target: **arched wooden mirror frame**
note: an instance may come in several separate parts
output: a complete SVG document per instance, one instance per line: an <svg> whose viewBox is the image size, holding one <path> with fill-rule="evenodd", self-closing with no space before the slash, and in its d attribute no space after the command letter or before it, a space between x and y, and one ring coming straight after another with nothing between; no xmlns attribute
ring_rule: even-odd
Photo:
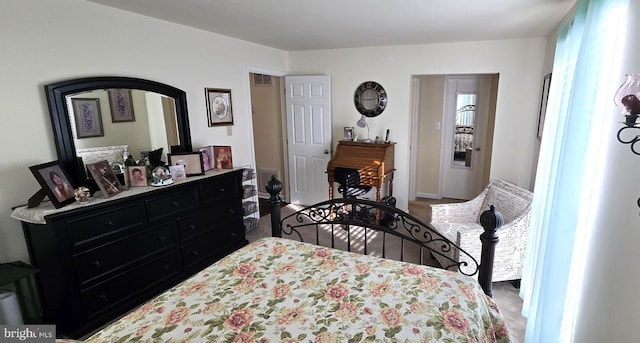
<svg viewBox="0 0 640 343"><path fill-rule="evenodd" d="M46 85L45 91L50 112L54 134L54 139L59 160L73 179L80 184L87 183L82 178L82 171L83 167L77 158L73 135L67 107L66 97L78 93L101 89L125 88L136 89L158 93L174 99L180 151L192 151L186 96L185 92L172 86L157 82L138 78L110 76L92 77L67 80Z"/></svg>

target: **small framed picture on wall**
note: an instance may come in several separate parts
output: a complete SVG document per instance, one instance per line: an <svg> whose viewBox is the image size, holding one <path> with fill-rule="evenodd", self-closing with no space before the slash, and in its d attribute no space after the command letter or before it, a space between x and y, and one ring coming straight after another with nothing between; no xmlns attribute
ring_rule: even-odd
<svg viewBox="0 0 640 343"><path fill-rule="evenodd" d="M551 78L552 74L548 74L544 76L543 83L542 92L541 94L540 109L538 121L537 136L538 139L541 139L543 134L544 125L546 114L546 110L548 101Z"/></svg>
<svg viewBox="0 0 640 343"><path fill-rule="evenodd" d="M231 89L205 88L206 105L208 118L208 127L217 126L222 126L233 125L233 116L231 100Z"/></svg>
<svg viewBox="0 0 640 343"><path fill-rule="evenodd" d="M78 139L104 136L99 99L97 98L74 98L71 100L73 109L73 118L75 123L76 135Z"/></svg>
<svg viewBox="0 0 640 343"><path fill-rule="evenodd" d="M119 122L130 122L135 121L133 106L132 102L131 91L130 89L110 89L108 92L110 103L111 114L112 118L112 122L116 123Z"/></svg>

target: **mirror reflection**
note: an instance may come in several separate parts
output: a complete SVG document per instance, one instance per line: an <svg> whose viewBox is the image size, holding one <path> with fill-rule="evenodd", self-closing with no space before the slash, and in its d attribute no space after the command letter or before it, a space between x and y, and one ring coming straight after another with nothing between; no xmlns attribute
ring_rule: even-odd
<svg viewBox="0 0 640 343"><path fill-rule="evenodd" d="M473 93L456 93L456 110L454 130L454 149L452 166L463 168L472 168L472 154L474 147L474 129L476 114L476 102L477 94Z"/></svg>
<svg viewBox="0 0 640 343"><path fill-rule="evenodd" d="M125 160L131 155L133 159L137 161L147 155L149 151L161 148L165 157L172 147L180 144L178 136L178 126L174 99L159 93L135 89L112 89L95 90L67 95L65 98L69 122L77 156L82 158L84 164L94 163L106 159L116 173L122 172Z"/></svg>

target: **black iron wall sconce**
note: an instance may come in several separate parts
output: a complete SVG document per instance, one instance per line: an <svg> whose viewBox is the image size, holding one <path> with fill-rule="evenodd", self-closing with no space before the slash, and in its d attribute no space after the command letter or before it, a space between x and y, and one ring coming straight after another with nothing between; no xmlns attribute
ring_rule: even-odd
<svg viewBox="0 0 640 343"><path fill-rule="evenodd" d="M617 91L614 97L615 104L623 108L625 116L624 126L618 131L617 136L618 141L624 144L629 144L632 152L637 155L640 155L640 149L636 145L640 140L640 136L636 130L640 130L640 123L637 123L637 120L640 115L640 73L636 73L632 74L627 74L624 82Z"/></svg>
<svg viewBox="0 0 640 343"><path fill-rule="evenodd" d="M640 136L636 130L640 130L640 123L637 123L637 120L640 115L640 73L635 73L631 74L627 74L624 82L617 91L614 97L615 104L623 108L625 116L624 126L618 131L617 136L618 141L624 144L629 144L632 152L637 155L640 155L640 151L636 145L640 140ZM640 208L640 198L637 198L637 204Z"/></svg>

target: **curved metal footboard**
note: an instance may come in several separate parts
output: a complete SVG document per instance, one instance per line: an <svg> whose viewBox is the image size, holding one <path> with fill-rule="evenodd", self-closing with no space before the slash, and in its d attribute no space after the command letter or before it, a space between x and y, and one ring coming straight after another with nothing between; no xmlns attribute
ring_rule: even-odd
<svg viewBox="0 0 640 343"><path fill-rule="evenodd" d="M332 199L302 208L291 214L282 217L280 196L281 184L273 177L266 188L270 194L272 235L278 237L287 237L329 247L366 254L374 254L382 257L441 267L445 269L456 270L463 274L471 276L478 273L478 280L485 293L492 297L491 284L494 248L498 241L496 230L502 223L502 216L492 207L481 215L481 223L485 231L481 236L482 246L481 261L477 261L474 257L438 232L430 225L425 223L408 213L395 207L368 200L347 198ZM434 265L436 261L428 255L437 255L450 262L448 265ZM414 260L407 259L407 250ZM450 256L458 256L457 260Z"/></svg>

